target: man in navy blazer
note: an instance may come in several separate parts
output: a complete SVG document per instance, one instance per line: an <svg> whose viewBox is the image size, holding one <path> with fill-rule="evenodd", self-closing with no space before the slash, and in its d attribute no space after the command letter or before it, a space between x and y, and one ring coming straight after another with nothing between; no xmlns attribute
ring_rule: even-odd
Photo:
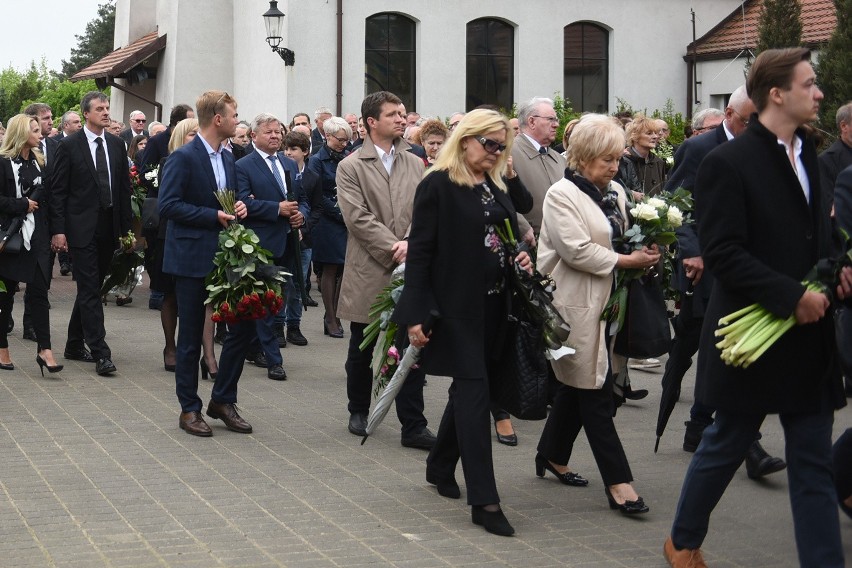
<svg viewBox="0 0 852 568"><path fill-rule="evenodd" d="M56 149L53 165L50 216L53 251L71 251L74 261L73 271L77 286L77 294L68 327L68 334L64 358L96 363L96 372L100 375L108 375L116 371L110 349L105 340L106 335L100 289L120 237L131 229L131 218L129 169L124 142L104 130L110 123L108 98L101 92L93 91L85 94L81 102L81 109L86 123L83 129L63 139ZM91 354L84 348L84 342L91 350Z"/></svg>
<svg viewBox="0 0 852 568"><path fill-rule="evenodd" d="M303 224L304 218L298 207L299 202L286 200L288 192L293 193L292 181L298 173L297 164L279 151L283 137L280 121L272 114L262 113L255 118L251 126L251 135L256 150L237 162L237 198L245 203L248 213L245 225L254 230L260 239L260 245L271 252L276 264L283 267L288 236L292 227L297 228ZM286 380L286 373L283 368L283 362L273 324L274 314L256 321L257 337L266 356L268 378L275 380Z"/></svg>
<svg viewBox="0 0 852 568"><path fill-rule="evenodd" d="M221 210L214 193L218 189L236 189L236 173L232 154L224 148L224 142L234 133L237 122L236 102L227 92L209 91L201 95L196 102L199 131L194 139L171 154L164 167L159 194L160 217L168 222L163 262L163 271L174 275L180 322L175 370L176 391L181 407L178 427L195 436L212 436L212 431L201 415L202 402L197 392L202 333L204 324L206 291L204 277L214 269L213 259L218 247L218 234L234 217ZM253 427L236 412L237 383L242 370L244 353L236 347L233 332L227 338L221 354L219 367L207 409L207 416L223 420L228 429L241 433L250 433ZM236 202L236 217L245 217L246 209L242 202ZM233 327L240 331L248 325L238 324Z"/></svg>

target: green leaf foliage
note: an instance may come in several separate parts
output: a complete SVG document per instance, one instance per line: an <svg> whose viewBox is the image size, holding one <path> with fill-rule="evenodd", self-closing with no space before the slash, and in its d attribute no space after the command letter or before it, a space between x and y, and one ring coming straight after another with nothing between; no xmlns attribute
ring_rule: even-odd
<svg viewBox="0 0 852 568"><path fill-rule="evenodd" d="M758 29L757 53L768 49L796 47L801 45L802 28L801 15L801 5L799 0L764 0L761 8Z"/></svg>
<svg viewBox="0 0 852 568"><path fill-rule="evenodd" d="M98 5L97 17L89 21L83 34L75 36L78 42L77 48L72 48L70 59L62 61L61 78L66 79L95 62L107 54L113 51L113 46L115 27L115 7L114 0L108 0L103 4Z"/></svg>
<svg viewBox="0 0 852 568"><path fill-rule="evenodd" d="M825 96L820 107L820 127L837 136L837 129L835 117L838 108L852 99L852 92L849 87L852 83L852 0L834 0L836 11L837 25L828 43L820 53L817 68L817 76L819 85Z"/></svg>

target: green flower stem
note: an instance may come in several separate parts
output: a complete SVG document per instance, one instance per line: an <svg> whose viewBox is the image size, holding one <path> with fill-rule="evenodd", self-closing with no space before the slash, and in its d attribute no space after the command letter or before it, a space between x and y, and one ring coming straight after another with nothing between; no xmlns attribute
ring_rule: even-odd
<svg viewBox="0 0 852 568"><path fill-rule="evenodd" d="M718 325L720 326L725 325L760 308L759 304L755 303L745 307L724 317L719 319Z"/></svg>
<svg viewBox="0 0 852 568"><path fill-rule="evenodd" d="M796 324L796 319L792 316L782 323L771 337L765 341L763 345L758 349L744 362L743 367L746 368L753 363L783 335Z"/></svg>

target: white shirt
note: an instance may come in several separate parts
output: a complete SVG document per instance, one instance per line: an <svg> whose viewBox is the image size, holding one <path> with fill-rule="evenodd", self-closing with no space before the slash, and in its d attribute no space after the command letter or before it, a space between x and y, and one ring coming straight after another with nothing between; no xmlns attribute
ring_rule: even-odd
<svg viewBox="0 0 852 568"><path fill-rule="evenodd" d="M209 144L200 133L196 136L200 138L210 158L211 164L217 184L217 189L222 189L227 187L227 181L222 153L226 148L224 141L220 146L218 151L214 150L210 144ZM234 190L237 188L231 188Z"/></svg>
<svg viewBox="0 0 852 568"><path fill-rule="evenodd" d="M522 133L530 142L533 146L537 152L540 152L541 144L527 134L526 133Z"/></svg>
<svg viewBox="0 0 852 568"><path fill-rule="evenodd" d="M281 181L284 186L283 190L286 198L287 187L286 186L286 179L283 167L280 157L276 154L275 157L276 159L274 163L280 177ZM260 148L255 147L255 151L262 157L264 162L272 173L273 162L268 159L271 154L266 153L259 149Z"/></svg>
<svg viewBox="0 0 852 568"><path fill-rule="evenodd" d="M375 147L378 155L389 176L391 173L395 156L395 147L393 144L391 147L390 152L385 152L383 149L376 145Z"/></svg>
<svg viewBox="0 0 852 568"><path fill-rule="evenodd" d="M725 121L722 122L724 130L724 131L728 141L730 141L734 139L735 138L734 134L730 131Z"/></svg>
<svg viewBox="0 0 852 568"><path fill-rule="evenodd" d="M794 169L803 191L807 202L810 203L810 184L801 156L803 143L801 138L797 135L793 136L793 145L792 149L787 143L779 138L778 141L779 145L783 146L785 153L789 159L792 151L793 156L793 160L790 160L790 164Z"/></svg>
<svg viewBox="0 0 852 568"><path fill-rule="evenodd" d="M110 189L112 184L111 177L111 168L109 168L109 153L106 142L105 136L106 132L104 131L100 136L94 133L85 126L83 128L88 141L89 146L93 163L97 169L97 160L96 155L97 147L96 138L102 138L102 146L105 154L108 172L110 179Z"/></svg>

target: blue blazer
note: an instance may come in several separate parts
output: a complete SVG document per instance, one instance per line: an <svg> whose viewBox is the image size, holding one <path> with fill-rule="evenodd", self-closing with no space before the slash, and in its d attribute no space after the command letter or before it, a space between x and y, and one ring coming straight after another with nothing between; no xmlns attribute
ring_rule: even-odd
<svg viewBox="0 0 852 568"><path fill-rule="evenodd" d="M237 198L246 204L248 214L244 223L246 227L251 228L258 236L263 247L269 250L275 258L283 257L290 228L289 218L279 216L279 203L286 199L272 173L267 161L256 150L236 162L237 186ZM288 193L296 199L296 189L292 181L298 173L296 162L285 156L281 151L276 154L284 170L284 180Z"/></svg>
<svg viewBox="0 0 852 568"><path fill-rule="evenodd" d="M218 212L221 208L214 194L217 188L216 180L207 151L200 137L196 136L192 141L173 152L163 167L159 192L159 207L160 217L168 221L163 262L164 272L178 276L202 278L214 269L213 259L218 247L218 235L222 228L218 220ZM229 151L223 151L222 156L226 177L226 186L236 192L236 175L233 157Z"/></svg>

